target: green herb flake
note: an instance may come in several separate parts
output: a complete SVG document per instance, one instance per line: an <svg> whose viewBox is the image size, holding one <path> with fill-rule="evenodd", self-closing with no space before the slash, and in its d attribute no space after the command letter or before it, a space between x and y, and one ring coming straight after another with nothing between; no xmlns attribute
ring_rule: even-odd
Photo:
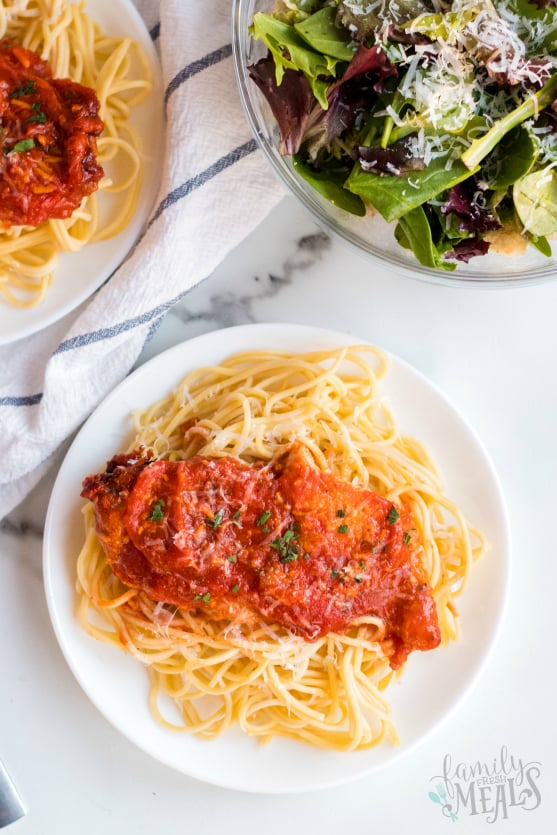
<svg viewBox="0 0 557 835"><path fill-rule="evenodd" d="M260 527L265 525L265 524L269 519L271 515L271 513L269 510L265 510L261 515L258 520L257 519L256 525Z"/></svg>
<svg viewBox="0 0 557 835"><path fill-rule="evenodd" d="M233 594L237 594L239 590L240 587L238 583L236 583L232 588L232 592Z"/></svg>
<svg viewBox="0 0 557 835"><path fill-rule="evenodd" d="M237 556L236 554L232 554L227 557L227 560L232 563L236 563L237 561Z"/></svg>
<svg viewBox="0 0 557 835"><path fill-rule="evenodd" d="M194 600L198 601L199 600L203 601L205 603L209 603L211 598L211 594L208 592L204 594L198 594L194 595Z"/></svg>
<svg viewBox="0 0 557 835"><path fill-rule="evenodd" d="M354 577L354 579L356 583L360 583L362 582L362 578L358 575Z"/></svg>
<svg viewBox="0 0 557 835"><path fill-rule="evenodd" d="M344 518L346 514L346 512L342 509L338 509L336 512L336 516L339 518Z"/></svg>
<svg viewBox="0 0 557 835"><path fill-rule="evenodd" d="M338 577L340 573L338 570L332 569L331 572L331 577L334 578Z"/></svg>
<svg viewBox="0 0 557 835"><path fill-rule="evenodd" d="M43 124L47 121L47 116L41 109L41 104L38 102L34 102L31 109L33 114L26 118L22 123L24 125L33 122Z"/></svg>
<svg viewBox="0 0 557 835"><path fill-rule="evenodd" d="M349 526L345 524L341 524L337 529L337 532L341 534L345 534L349 533Z"/></svg>
<svg viewBox="0 0 557 835"><path fill-rule="evenodd" d="M271 542L270 547L278 551L280 555L280 561L283 563L288 563L298 559L298 547L292 542L299 537L296 531L296 526L293 525L286 530L284 534Z"/></svg>
<svg viewBox="0 0 557 835"><path fill-rule="evenodd" d="M412 540L411 534L407 531L404 534L403 540L405 545L409 546Z"/></svg>
<svg viewBox="0 0 557 835"><path fill-rule="evenodd" d="M148 520L153 521L160 521L164 518L164 514L165 500L161 498L156 501L152 507L150 515L148 516Z"/></svg>
<svg viewBox="0 0 557 835"><path fill-rule="evenodd" d="M19 141L15 144L8 153L15 152L17 153L29 151L35 147L35 141L33 137Z"/></svg>
<svg viewBox="0 0 557 835"><path fill-rule="evenodd" d="M207 523L213 530L217 530L222 523L224 518L224 514L222 509L216 512L212 519L207 519Z"/></svg>
<svg viewBox="0 0 557 835"><path fill-rule="evenodd" d="M392 525L396 523L396 522L400 517L400 515L398 511L394 505L392 505L390 509L387 517L387 521Z"/></svg>
<svg viewBox="0 0 557 835"><path fill-rule="evenodd" d="M361 569L364 570L367 568L366 564L364 560L361 560L359 564Z"/></svg>
<svg viewBox="0 0 557 835"><path fill-rule="evenodd" d="M10 99L16 98L20 98L22 96L31 94L36 92L36 82L32 80L27 80L24 84L17 88L8 95Z"/></svg>

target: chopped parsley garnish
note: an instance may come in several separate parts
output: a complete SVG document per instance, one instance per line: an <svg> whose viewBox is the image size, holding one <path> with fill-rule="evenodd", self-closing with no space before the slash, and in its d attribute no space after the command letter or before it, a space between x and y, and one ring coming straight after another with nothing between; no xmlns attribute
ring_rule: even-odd
<svg viewBox="0 0 557 835"><path fill-rule="evenodd" d="M160 521L164 518L164 514L165 500L161 498L156 501L152 507L150 515L148 516L148 520L153 521Z"/></svg>
<svg viewBox="0 0 557 835"><path fill-rule="evenodd" d="M298 559L298 550L297 546L293 544L293 541L298 538L298 534L296 534L294 526L290 526L282 536L276 539L271 542L271 547L278 551L280 555L280 561L283 563L287 563Z"/></svg>
<svg viewBox="0 0 557 835"><path fill-rule="evenodd" d="M357 574L354 578L354 579L356 583L360 583L362 582L362 578L359 576Z"/></svg>
<svg viewBox="0 0 557 835"><path fill-rule="evenodd" d="M331 572L331 577L334 578L338 577L340 573L338 570L332 569Z"/></svg>
<svg viewBox="0 0 557 835"><path fill-rule="evenodd" d="M232 563L236 563L237 561L237 556L236 554L232 554L227 557L227 559Z"/></svg>
<svg viewBox="0 0 557 835"><path fill-rule="evenodd" d="M219 509L215 514L212 519L207 519L207 523L213 530L217 530L222 523L224 518L224 513L222 509Z"/></svg>
<svg viewBox="0 0 557 835"><path fill-rule="evenodd" d="M36 92L36 82L32 80L27 80L24 84L17 88L8 95L10 99L14 98L18 98L24 95L32 94L32 93Z"/></svg>
<svg viewBox="0 0 557 835"><path fill-rule="evenodd" d="M30 150L35 147L35 140L31 137L18 142L8 151L5 153L18 152L25 152Z"/></svg>
<svg viewBox="0 0 557 835"><path fill-rule="evenodd" d="M412 538L409 532L407 530L404 534L403 540L405 545L407 546L411 544Z"/></svg>
<svg viewBox="0 0 557 835"><path fill-rule="evenodd" d="M387 521L392 525L399 519L400 515L398 511L394 505L392 505L390 509L387 517Z"/></svg>
<svg viewBox="0 0 557 835"><path fill-rule="evenodd" d="M261 515L258 520L257 519L256 525L260 527L265 525L265 524L269 519L271 515L271 513L269 510L265 510Z"/></svg>
<svg viewBox="0 0 557 835"><path fill-rule="evenodd" d="M232 524L234 524L237 528L241 529L243 527L241 522L240 519L241 513L241 509L237 509L234 513L232 517Z"/></svg>
<svg viewBox="0 0 557 835"><path fill-rule="evenodd" d="M366 565L365 561L361 560L359 564L362 569L365 570L367 566Z"/></svg>
<svg viewBox="0 0 557 835"><path fill-rule="evenodd" d="M337 529L337 532L341 534L347 534L349 531L349 526L345 524L341 524Z"/></svg>
<svg viewBox="0 0 557 835"><path fill-rule="evenodd" d="M194 600L200 600L206 603L209 603L211 598L211 594L208 592L204 594L198 594L194 595Z"/></svg>
<svg viewBox="0 0 557 835"><path fill-rule="evenodd" d="M346 514L346 512L342 509L338 509L336 512L336 516L340 518L344 518Z"/></svg>
<svg viewBox="0 0 557 835"><path fill-rule="evenodd" d="M232 592L233 594L237 594L239 590L239 584L235 584L232 588Z"/></svg>
<svg viewBox="0 0 557 835"><path fill-rule="evenodd" d="M47 121L47 117L45 113L40 110L40 104L36 101L32 106L33 114L24 120L22 124L24 125L28 123L33 122L43 124Z"/></svg>

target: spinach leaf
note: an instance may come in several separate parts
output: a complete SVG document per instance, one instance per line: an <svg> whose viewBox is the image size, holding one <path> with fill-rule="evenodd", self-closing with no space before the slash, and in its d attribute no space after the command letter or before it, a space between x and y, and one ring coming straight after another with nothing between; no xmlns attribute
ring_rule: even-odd
<svg viewBox="0 0 557 835"><path fill-rule="evenodd" d="M387 221L397 220L410 211L437 196L442 192L463 181L473 173L459 160L455 160L450 168L446 167L448 154L431 161L422 171L411 171L397 176L383 175L364 171L359 164L354 167L344 187L359 195L368 203L375 207Z"/></svg>
<svg viewBox="0 0 557 835"><path fill-rule="evenodd" d="M325 7L302 22L295 24L294 28L309 45L318 52L337 58L342 61L350 61L354 55L355 49L350 47L351 40L349 30L335 26L336 10L332 7Z"/></svg>
<svg viewBox="0 0 557 835"><path fill-rule="evenodd" d="M425 266L448 271L453 271L456 267L456 263L442 259L441 253L434 242L430 224L424 208L419 206L400 218L395 230L395 236L400 245L412 250L418 261Z"/></svg>
<svg viewBox="0 0 557 835"><path fill-rule="evenodd" d="M347 176L347 170L345 165L340 164L335 161L325 166L318 172L303 162L299 156L293 156L292 161L295 171L299 174L316 190L337 207L355 215L362 216L366 215L366 208L362 199L346 189L343 185Z"/></svg>
<svg viewBox="0 0 557 835"><path fill-rule="evenodd" d="M494 190L507 189L531 170L537 158L538 150L536 141L528 131L519 126L504 137L488 158L485 173L490 188Z"/></svg>

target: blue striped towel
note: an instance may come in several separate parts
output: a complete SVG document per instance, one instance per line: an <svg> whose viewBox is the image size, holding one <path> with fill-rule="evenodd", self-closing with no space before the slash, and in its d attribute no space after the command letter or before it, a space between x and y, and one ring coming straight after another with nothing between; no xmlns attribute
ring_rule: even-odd
<svg viewBox="0 0 557 835"><path fill-rule="evenodd" d="M129 258L88 303L38 334L0 349L0 517L9 511L26 495L53 462L54 453L110 391L128 374L147 340L168 310L193 286L209 275L232 249L255 228L281 197L280 189L251 136L236 89L232 61L230 0L135 0L160 53L166 99L167 131L161 188L142 239Z"/></svg>

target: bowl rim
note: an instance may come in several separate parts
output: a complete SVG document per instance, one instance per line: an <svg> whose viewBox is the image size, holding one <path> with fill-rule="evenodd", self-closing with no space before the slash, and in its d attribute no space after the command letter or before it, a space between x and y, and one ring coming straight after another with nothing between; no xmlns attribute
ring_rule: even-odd
<svg viewBox="0 0 557 835"><path fill-rule="evenodd" d="M516 287L543 283L557 277L557 261L551 261L544 266L508 273L495 273L469 268L447 272L424 266L417 261L411 265L395 254L376 251L360 237L328 216L313 194L302 185L302 181L289 167L261 128L253 98L258 92L249 75L245 48L249 41L248 30L256 0L232 0L232 51L235 76L243 108L255 140L278 178L313 217L314 221L328 234L345 243L351 245L364 257L378 265L413 279L444 286L487 289L502 287Z"/></svg>

